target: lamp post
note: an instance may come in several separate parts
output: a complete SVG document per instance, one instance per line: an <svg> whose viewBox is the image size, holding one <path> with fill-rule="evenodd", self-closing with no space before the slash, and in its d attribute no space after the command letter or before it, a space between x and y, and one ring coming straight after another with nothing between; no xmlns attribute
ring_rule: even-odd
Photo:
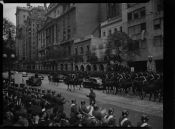
<svg viewBox="0 0 175 129"><path fill-rule="evenodd" d="M12 54L8 54L4 53L3 56L4 59L6 60L8 69L8 74L9 84L11 80L11 70L10 72L12 64L12 60L15 59L15 54L11 53Z"/></svg>

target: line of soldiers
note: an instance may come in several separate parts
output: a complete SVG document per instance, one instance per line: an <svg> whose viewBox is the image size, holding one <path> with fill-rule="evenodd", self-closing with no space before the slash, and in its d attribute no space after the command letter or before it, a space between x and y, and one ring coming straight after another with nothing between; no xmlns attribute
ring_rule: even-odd
<svg viewBox="0 0 175 129"><path fill-rule="evenodd" d="M95 104L94 103L88 106L86 106L86 102L83 100L82 99L81 104L78 108L78 106L75 99L72 100L71 108L71 112L70 117L71 117L70 122L75 126L88 126L92 127L97 126L97 127L99 126L116 127L134 127L131 122L129 118L128 119L129 113L127 110L123 110L122 113L121 117L119 119L119 123L117 126L116 121L116 117L114 114L114 109L112 108L109 109L107 113L106 109L101 110L100 107L99 107ZM137 127L146 127L150 129L152 128L151 125L148 124L149 119L147 115L142 115L141 117L141 121L137 123ZM82 121L80 120L84 120L84 122ZM84 119L85 117L86 119L86 120Z"/></svg>

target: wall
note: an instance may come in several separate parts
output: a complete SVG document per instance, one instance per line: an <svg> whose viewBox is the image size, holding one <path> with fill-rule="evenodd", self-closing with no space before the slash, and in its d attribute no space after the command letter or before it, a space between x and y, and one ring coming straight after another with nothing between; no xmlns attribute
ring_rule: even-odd
<svg viewBox="0 0 175 129"><path fill-rule="evenodd" d="M77 3L76 6L76 33L77 31L75 38L79 38L84 37L93 33L98 26L99 24L99 18L98 20L99 14L98 15L99 9L98 11L99 6L98 3Z"/></svg>

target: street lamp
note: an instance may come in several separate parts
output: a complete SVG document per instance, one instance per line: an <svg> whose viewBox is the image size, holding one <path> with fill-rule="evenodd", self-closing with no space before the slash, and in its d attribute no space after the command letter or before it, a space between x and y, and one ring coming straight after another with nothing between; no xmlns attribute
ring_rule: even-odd
<svg viewBox="0 0 175 129"><path fill-rule="evenodd" d="M9 83L10 83L11 78L11 74L10 69L12 65L12 61L15 57L15 53L14 55L13 53L8 55L9 54L4 53L3 56L4 59L6 59L8 65L8 69Z"/></svg>

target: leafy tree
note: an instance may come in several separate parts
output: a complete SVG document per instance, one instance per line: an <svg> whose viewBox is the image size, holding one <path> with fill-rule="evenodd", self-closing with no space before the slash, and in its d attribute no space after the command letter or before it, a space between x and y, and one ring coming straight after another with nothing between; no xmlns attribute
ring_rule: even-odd
<svg viewBox="0 0 175 129"><path fill-rule="evenodd" d="M3 18L3 40L7 40L9 36L9 29L11 32L11 38L14 40L15 39L16 31L15 32L16 28L15 25L10 21L6 18Z"/></svg>
<svg viewBox="0 0 175 129"><path fill-rule="evenodd" d="M119 62L126 61L130 61L131 57L133 57L135 55L139 55L139 50L138 41L132 40L126 33L118 31L117 31L112 34L108 36L107 48L105 54L106 52L105 60L108 61L115 60L113 61L117 60ZM115 53L111 53L112 49L115 49Z"/></svg>

